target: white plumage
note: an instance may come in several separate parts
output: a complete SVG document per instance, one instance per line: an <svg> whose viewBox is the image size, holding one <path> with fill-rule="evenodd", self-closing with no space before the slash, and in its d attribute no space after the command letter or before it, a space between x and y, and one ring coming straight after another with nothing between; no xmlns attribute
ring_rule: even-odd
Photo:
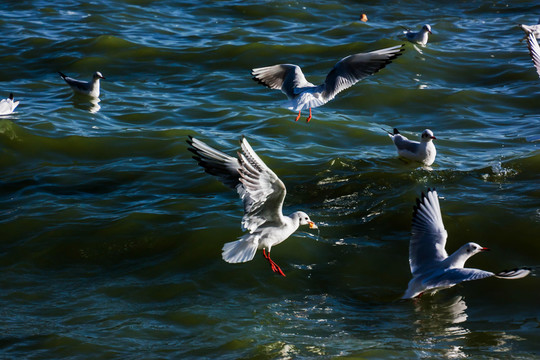
<svg viewBox="0 0 540 360"><path fill-rule="evenodd" d="M94 73L91 81L89 82L78 80L67 76L60 72L59 73L62 78L71 88L74 92L90 96L96 98L98 98L100 94L100 79L106 79L99 71Z"/></svg>
<svg viewBox="0 0 540 360"><path fill-rule="evenodd" d="M399 133L398 129L394 128L392 133L388 132L388 134L394 143L398 153L402 157L414 161L420 162L428 166L434 163L436 156L436 149L433 142L436 138L431 130L425 128L420 137L420 142L410 140L406 137Z"/></svg>
<svg viewBox="0 0 540 360"><path fill-rule="evenodd" d="M285 276L283 272L279 267L270 257L271 248L285 240L297 230L300 225L307 225L311 228L317 228L306 213L299 211L285 217L282 212L282 208L286 193L285 185L277 176L258 156L243 136L241 140L241 150L236 158L228 155L207 145L203 142L190 136L188 142L190 151L195 154L194 159L204 168L206 172L217 177L226 185L236 190L243 202L244 208L244 215L242 219L242 229L250 232L235 241L227 243L223 246L222 256L224 260L230 263L238 263L250 261L254 258L257 249L263 249L263 254L270 264L273 271Z"/></svg>
<svg viewBox="0 0 540 360"><path fill-rule="evenodd" d="M12 93L10 93L9 97L6 99L2 99L0 102L0 115L8 115L14 112L15 108L19 105L19 101L14 101L14 98Z"/></svg>

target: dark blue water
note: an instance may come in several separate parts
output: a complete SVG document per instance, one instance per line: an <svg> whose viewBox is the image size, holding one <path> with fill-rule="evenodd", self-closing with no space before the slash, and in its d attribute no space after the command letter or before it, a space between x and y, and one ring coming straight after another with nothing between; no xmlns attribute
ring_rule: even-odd
<svg viewBox="0 0 540 360"><path fill-rule="evenodd" d="M359 2L345 1L98 1L6 1L0 4L0 83L4 98L12 92L21 103L14 114L0 117L0 358L58 359L299 358L429 358L526 359L540 357L540 294L537 276L514 281L491 279L467 283L415 301L399 301L410 278L408 254L412 208L416 197L429 186L438 188L450 252L471 240L493 250L470 259L467 265L493 271L540 264L540 149L540 82L531 62L519 23L532 24L539 19L540 5L533 1L494 2L480 1L429 3L418 1ZM304 209L320 227L320 234L302 230L271 251L287 278L273 274L261 254L246 264L227 264L221 258L222 245L241 236L242 207L236 195L196 165L184 142L190 134L233 155L242 134L287 186L286 213ZM426 48L407 43L404 54L380 72L345 91L327 105L314 109L312 122L293 122L296 114L280 106L286 97L251 81L251 68L283 63L299 64L311 82L321 83L332 65L345 56L404 43L401 25L416 28L428 22L434 31ZM431 170L400 160L383 128L395 128L414 139L427 127L435 131L438 156ZM73 96L56 71L87 80L96 70L105 74L99 103ZM367 23L358 21L362 12L370 17Z"/></svg>

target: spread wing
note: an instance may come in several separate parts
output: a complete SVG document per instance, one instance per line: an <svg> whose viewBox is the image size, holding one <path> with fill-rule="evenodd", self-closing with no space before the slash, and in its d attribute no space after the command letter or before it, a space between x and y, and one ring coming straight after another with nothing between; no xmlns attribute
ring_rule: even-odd
<svg viewBox="0 0 540 360"><path fill-rule="evenodd" d="M286 189L283 183L277 176L257 155L243 136L241 142L241 149L237 159L209 146L203 142L190 136L187 144L191 146L187 149L195 154L194 159L204 168L206 172L217 177L226 185L237 190L244 206L244 215L242 221L242 228L252 232L265 222L281 223L283 218L282 207L286 193Z"/></svg>
<svg viewBox="0 0 540 360"><path fill-rule="evenodd" d="M426 287L426 290L436 288L443 287L450 287L460 283L464 281L469 281L481 279L496 275L494 273L477 269L469 268L452 268L442 272L438 272L434 275L424 280L423 283Z"/></svg>
<svg viewBox="0 0 540 360"><path fill-rule="evenodd" d="M362 79L379 71L397 57L401 55L404 50L403 44L392 47L378 50L367 53L360 53L348 56L339 61L328 74L325 81L322 95L326 102L331 100L340 92L352 86Z"/></svg>
<svg viewBox="0 0 540 360"><path fill-rule="evenodd" d="M540 77L540 47L533 33L529 33L527 37L527 44L530 54L531 57L535 67L538 74Z"/></svg>
<svg viewBox="0 0 540 360"><path fill-rule="evenodd" d="M279 64L277 65L252 69L253 80L270 88L280 90L287 95L290 100L296 95L295 89L299 87L310 86L314 86L307 81L300 67L293 64Z"/></svg>
<svg viewBox="0 0 540 360"><path fill-rule="evenodd" d="M412 234L409 251L409 259L411 271L413 275L419 274L448 257L445 247L447 236L447 232L444 227L437 192L434 190L428 189L427 195L422 193L421 199L417 199L417 203L413 211L412 230Z"/></svg>

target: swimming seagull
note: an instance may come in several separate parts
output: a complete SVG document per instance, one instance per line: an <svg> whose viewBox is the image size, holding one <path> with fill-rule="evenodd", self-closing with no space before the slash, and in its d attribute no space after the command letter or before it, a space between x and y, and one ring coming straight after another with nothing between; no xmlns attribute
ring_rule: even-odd
<svg viewBox="0 0 540 360"><path fill-rule="evenodd" d="M426 45L428 41L429 34L432 34L431 27L429 24L424 24L419 32L414 32L410 29L406 27L402 26L405 30L404 33L408 41L415 43L421 44L422 45Z"/></svg>
<svg viewBox="0 0 540 360"><path fill-rule="evenodd" d="M98 71L93 74L92 81L89 82L77 80L73 78L67 76L61 72L58 72L64 81L71 87L74 92L83 94L98 98L100 94L100 79L105 79L105 77Z"/></svg>
<svg viewBox="0 0 540 360"><path fill-rule="evenodd" d="M338 61L327 75L324 83L317 86L307 81L300 67L293 64L282 64L252 69L253 79L271 89L281 90L290 100L286 107L298 113L296 121L300 118L302 110L309 109L308 123L312 118L311 109L325 104L333 99L340 92L352 86L364 78L377 72L383 68L404 51L403 45L399 45L370 52L350 55Z"/></svg>
<svg viewBox="0 0 540 360"><path fill-rule="evenodd" d="M236 190L243 202L244 208L244 214L241 225L243 230L250 231L235 241L227 243L222 248L222 258L228 263L240 263L249 261L253 259L257 249L263 249L263 255L270 265L272 270L280 275L285 276L282 270L270 257L271 248L285 240L297 230L300 225L308 225L310 229L317 229L316 225L305 212L297 211L285 217L282 212L282 208L286 193L285 185L269 167L262 161L249 144L246 138L242 136L240 143L242 148L237 157L232 157L209 146L200 140L190 136L187 141L190 146L188 150L195 154L194 159L210 174L216 176L226 185Z"/></svg>
<svg viewBox="0 0 540 360"><path fill-rule="evenodd" d="M420 142L408 140L409 139L400 134L397 128L394 128L392 133L385 130L394 143L396 147L398 154L404 158L423 163L428 166L434 163L436 155L436 149L432 140L436 140L436 138L430 129L426 129L421 133Z"/></svg>
<svg viewBox="0 0 540 360"><path fill-rule="evenodd" d="M417 199L413 212L412 229L412 236L410 241L409 256L410 269L413 276L403 297L404 299L417 297L427 291L433 292L444 288L448 288L464 281L476 280L493 276L504 279L517 279L525 277L530 273L530 269L523 268L495 273L472 268L463 268L468 258L480 252L490 250L474 242L470 242L464 245L452 254L448 255L445 249L447 234L443 222L439 204L438 195L435 189L428 189L427 194L422 193L421 199Z"/></svg>
<svg viewBox="0 0 540 360"><path fill-rule="evenodd" d="M517 25L525 32L525 35L521 40L527 39L529 34L533 34L535 38L539 39L540 37L540 18L537 25L527 25L521 24Z"/></svg>
<svg viewBox="0 0 540 360"><path fill-rule="evenodd" d="M527 45L534 65L539 76L540 76L540 47L537 40L532 33L530 33L527 38Z"/></svg>
<svg viewBox="0 0 540 360"><path fill-rule="evenodd" d="M14 99L13 95L11 92L9 96L7 99L2 99L0 102L0 115L7 115L13 113L13 112L18 105L20 101L13 101Z"/></svg>

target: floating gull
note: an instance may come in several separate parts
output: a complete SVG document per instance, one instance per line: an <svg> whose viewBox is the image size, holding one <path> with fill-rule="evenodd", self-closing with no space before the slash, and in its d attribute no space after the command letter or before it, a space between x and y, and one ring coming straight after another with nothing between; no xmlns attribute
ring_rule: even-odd
<svg viewBox="0 0 540 360"><path fill-rule="evenodd" d="M311 119L311 108L319 107L330 101L340 92L354 85L359 81L383 68L403 52L403 44L366 53L360 53L348 56L337 62L328 74L324 83L317 86L307 81L300 67L293 64L284 64L252 69L253 79L271 89L277 89L282 91L290 101L287 107L291 110L299 112L296 121L300 118L302 110L309 109L308 123Z"/></svg>
<svg viewBox="0 0 540 360"><path fill-rule="evenodd" d="M7 115L13 113L13 112L18 105L20 101L13 101L14 99L13 95L11 92L9 96L7 99L2 99L0 102L0 115Z"/></svg>
<svg viewBox="0 0 540 360"><path fill-rule="evenodd" d="M404 33L408 41L415 43L421 44L422 45L426 45L428 41L429 34L432 34L431 27L429 24L424 24L419 32L414 32L410 29L405 27L402 27L405 29Z"/></svg>
<svg viewBox="0 0 540 360"><path fill-rule="evenodd" d="M396 147L398 154L404 158L423 163L428 166L434 163L436 155L436 149L433 142L436 138L431 130L426 129L421 133L420 142L408 140L406 137L400 134L397 128L393 128L393 134L385 130L393 141Z"/></svg>
<svg viewBox="0 0 540 360"><path fill-rule="evenodd" d="M521 40L527 39L529 34L533 34L534 37L538 39L540 38L540 18L537 25L527 25L521 24L517 25L525 32L525 35Z"/></svg>
<svg viewBox="0 0 540 360"><path fill-rule="evenodd" d="M527 45L534 65L539 76L540 78L540 47L537 40L534 35L531 32L527 37Z"/></svg>
<svg viewBox="0 0 540 360"><path fill-rule="evenodd" d="M67 76L61 72L58 72L64 81L71 87L74 92L98 98L100 94L100 79L106 79L100 72L95 72L91 82L81 81Z"/></svg>
<svg viewBox="0 0 540 360"><path fill-rule="evenodd" d="M307 225L311 228L318 228L305 212L299 211L295 212L288 216L283 215L282 208L286 193L285 185L277 176L257 155L243 136L240 142L242 148L237 157L232 157L190 136L188 142L190 151L195 154L194 159L204 168L206 172L217 177L226 185L236 190L243 202L244 208L244 215L242 221L242 229L250 232L240 237L237 241L226 243L222 250L222 258L228 263L240 263L249 261L253 259L257 249L263 249L263 254L274 272L285 275L278 265L270 257L271 247L284 241L297 230L300 225Z"/></svg>
<svg viewBox="0 0 540 360"><path fill-rule="evenodd" d="M445 249L447 234L442 219L437 192L428 188L427 195L422 193L421 199L417 199L417 203L413 210L412 233L409 251L409 262L413 277L409 283L406 291L402 298L412 298L418 296L427 291L435 291L453 286L464 281L476 280L493 276L505 279L518 279L526 276L530 273L530 269L524 268L494 273L472 268L463 268L467 259L480 252L490 250L473 242L467 243L449 256Z"/></svg>

